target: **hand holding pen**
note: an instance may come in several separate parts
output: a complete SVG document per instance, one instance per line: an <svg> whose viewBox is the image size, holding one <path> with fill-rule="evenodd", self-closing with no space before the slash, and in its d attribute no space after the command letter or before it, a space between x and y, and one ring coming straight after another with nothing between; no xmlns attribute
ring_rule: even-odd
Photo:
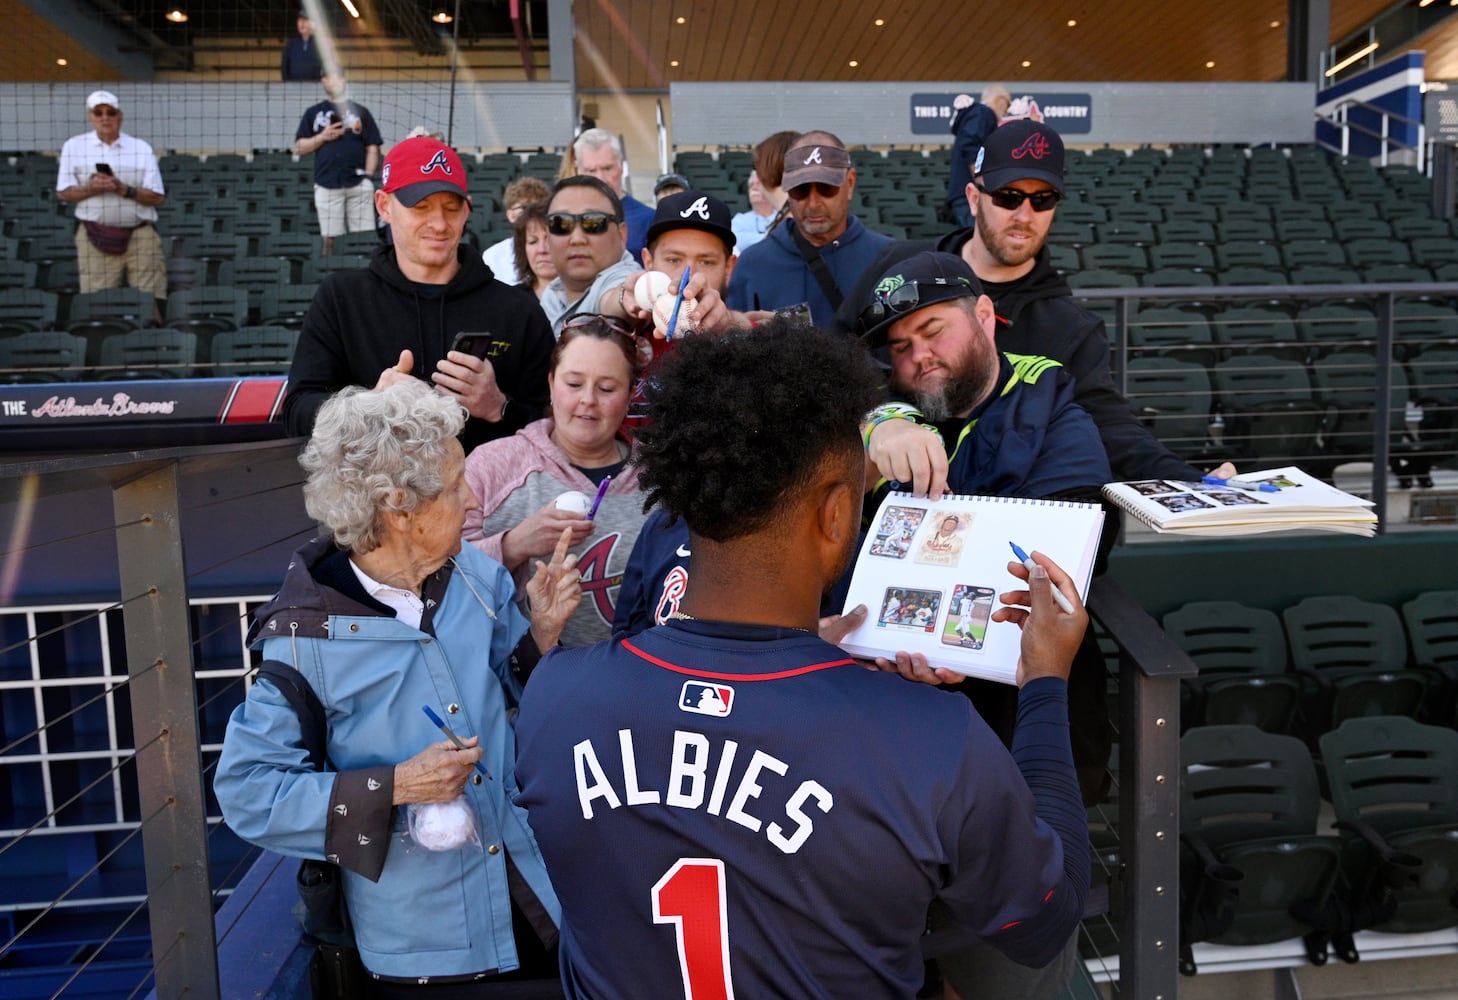
<svg viewBox="0 0 1458 1000"><path fill-rule="evenodd" d="M1051 587L1051 595L1056 604L1067 614L1076 614L1074 606L1064 593L1055 585ZM1034 560L1021 548L1016 543L1008 542L1017 560L1031 573L1038 567Z"/></svg>
<svg viewBox="0 0 1458 1000"><path fill-rule="evenodd" d="M421 708L429 718L454 746L461 750L473 749L463 741L456 734L430 706L426 705ZM474 768L479 774L488 779L492 779L492 776L479 759L474 762Z"/></svg>
<svg viewBox="0 0 1458 1000"><path fill-rule="evenodd" d="M1029 680L1044 677L1068 678L1075 655L1087 632L1088 616L1082 606L1069 600L1062 587L1075 588L1069 575L1044 555L1039 554L1037 558L1027 557L1019 563L1010 565L1009 570L1016 576L1027 573L1027 589L1008 592L999 595L1004 604L992 613L993 621L1010 621L1022 628L1022 634L1016 681L1020 687ZM1026 555L1013 543L1014 553Z"/></svg>

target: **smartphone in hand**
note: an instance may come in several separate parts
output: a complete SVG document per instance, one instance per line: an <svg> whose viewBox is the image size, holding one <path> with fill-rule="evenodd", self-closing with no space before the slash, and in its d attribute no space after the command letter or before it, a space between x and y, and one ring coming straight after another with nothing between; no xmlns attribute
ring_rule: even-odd
<svg viewBox="0 0 1458 1000"><path fill-rule="evenodd" d="M108 176L113 176L113 171L108 163L96 163L94 172Z"/></svg>
<svg viewBox="0 0 1458 1000"><path fill-rule="evenodd" d="M454 338L450 350L468 354L484 359L494 338L492 334L485 332L458 332Z"/></svg>

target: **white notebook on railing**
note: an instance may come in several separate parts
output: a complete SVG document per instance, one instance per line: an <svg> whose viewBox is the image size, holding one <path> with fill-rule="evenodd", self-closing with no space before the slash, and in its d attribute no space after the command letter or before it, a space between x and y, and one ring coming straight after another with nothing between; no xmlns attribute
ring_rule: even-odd
<svg viewBox="0 0 1458 1000"><path fill-rule="evenodd" d="M1025 586L1006 567L1014 558L1010 543L1047 554L1071 576L1086 599L1105 514L1098 504L1020 498L949 495L936 500L893 492L883 500L859 551L845 607L849 609L863 603L870 609L865 623L839 644L851 654L867 658L894 655L897 651L922 652L931 665L1005 683L1014 683L1022 630L1015 624L991 620L1001 593Z"/></svg>

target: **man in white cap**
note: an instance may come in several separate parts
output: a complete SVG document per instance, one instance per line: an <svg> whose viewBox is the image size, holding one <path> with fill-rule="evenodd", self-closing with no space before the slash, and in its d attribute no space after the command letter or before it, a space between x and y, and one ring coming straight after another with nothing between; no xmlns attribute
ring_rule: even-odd
<svg viewBox="0 0 1458 1000"><path fill-rule="evenodd" d="M160 302L167 297L167 279L163 246L154 226L158 208L165 200L165 189L152 146L122 131L123 117L116 94L99 89L88 96L85 104L93 131L70 138L64 145L59 160L56 188L59 200L76 205L76 219L81 223L76 234L80 291L84 293L127 285L150 293Z"/></svg>

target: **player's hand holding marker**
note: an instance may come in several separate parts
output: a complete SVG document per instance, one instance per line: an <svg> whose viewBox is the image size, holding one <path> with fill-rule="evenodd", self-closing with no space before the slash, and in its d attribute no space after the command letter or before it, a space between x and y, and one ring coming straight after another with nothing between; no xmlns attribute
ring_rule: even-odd
<svg viewBox="0 0 1458 1000"><path fill-rule="evenodd" d="M1018 686L1038 677L1051 676L1067 679L1073 658L1088 626L1088 618L1072 579L1050 558L1035 550L1030 557L1031 566L1015 561L1009 561L1008 570L1012 575L1027 582L1028 589L1005 592L999 595L1003 605L992 613L993 620L1015 622L1023 631L1017 678ZM1056 586L1073 610L1065 612L1051 595Z"/></svg>

